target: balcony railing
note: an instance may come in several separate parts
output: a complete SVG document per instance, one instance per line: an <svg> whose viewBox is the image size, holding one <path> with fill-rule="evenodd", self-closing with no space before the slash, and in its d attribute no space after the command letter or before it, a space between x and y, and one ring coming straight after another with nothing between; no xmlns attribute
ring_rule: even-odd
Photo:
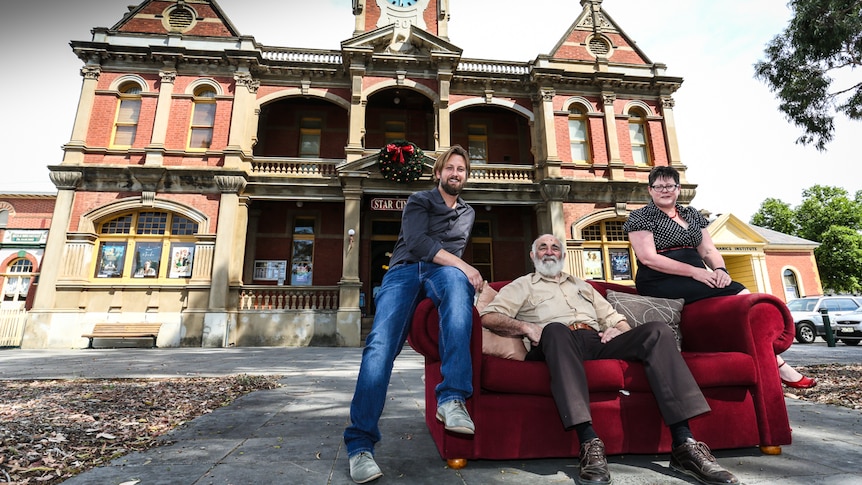
<svg viewBox="0 0 862 485"><path fill-rule="evenodd" d="M535 175L534 167L527 165L480 164L474 162L471 166L470 177L470 182L523 183L532 183Z"/></svg>
<svg viewBox="0 0 862 485"><path fill-rule="evenodd" d="M255 157L251 162L253 174L308 178L309 177L332 177L337 176L337 166L343 160L333 159L314 159L292 158L260 157Z"/></svg>
<svg viewBox="0 0 862 485"><path fill-rule="evenodd" d="M244 285L240 292L240 299L238 307L241 310L277 310L288 311L311 310L337 310L339 290L338 286L318 286L306 287L259 285Z"/></svg>

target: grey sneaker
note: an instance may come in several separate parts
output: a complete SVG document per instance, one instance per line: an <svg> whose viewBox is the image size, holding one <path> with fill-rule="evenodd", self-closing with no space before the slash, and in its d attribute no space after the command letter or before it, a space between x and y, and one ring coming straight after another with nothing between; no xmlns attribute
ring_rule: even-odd
<svg viewBox="0 0 862 485"><path fill-rule="evenodd" d="M383 474L370 452L365 451L349 458L350 475L354 482L361 484L372 481L382 476Z"/></svg>
<svg viewBox="0 0 862 485"><path fill-rule="evenodd" d="M452 400L437 407L436 418L444 423L445 429L458 433L472 435L475 431L475 426L468 413L463 402L459 400Z"/></svg>

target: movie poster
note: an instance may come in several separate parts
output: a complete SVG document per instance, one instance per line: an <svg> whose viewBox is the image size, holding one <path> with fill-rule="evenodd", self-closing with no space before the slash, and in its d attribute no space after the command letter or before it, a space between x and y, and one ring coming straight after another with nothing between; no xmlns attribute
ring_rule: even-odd
<svg viewBox="0 0 862 485"><path fill-rule="evenodd" d="M584 249L583 254L583 262L585 279L604 280L604 275L601 249Z"/></svg>
<svg viewBox="0 0 862 485"><path fill-rule="evenodd" d="M97 264L96 276L102 278L110 278L121 277L125 259L126 242L102 242L100 248Z"/></svg>
<svg viewBox="0 0 862 485"><path fill-rule="evenodd" d="M630 255L628 249L620 248L613 248L608 250L610 259L613 280L632 280L632 268L630 260Z"/></svg>
<svg viewBox="0 0 862 485"><path fill-rule="evenodd" d="M154 278L158 276L159 266L161 260L162 246L162 242L138 242L135 246L134 252L135 256L134 260L133 277L138 278Z"/></svg>
<svg viewBox="0 0 862 485"><path fill-rule="evenodd" d="M169 278L190 278L192 275L192 271L194 255L194 243L172 243L171 248L171 255L169 273Z"/></svg>

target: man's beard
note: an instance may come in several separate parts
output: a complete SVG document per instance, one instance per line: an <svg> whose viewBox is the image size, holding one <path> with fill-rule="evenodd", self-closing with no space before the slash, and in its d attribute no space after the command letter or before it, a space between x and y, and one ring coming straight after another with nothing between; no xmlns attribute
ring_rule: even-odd
<svg viewBox="0 0 862 485"><path fill-rule="evenodd" d="M536 271L540 274L547 277L557 277L562 271L564 262L562 258L558 259L555 257L547 257L543 260L538 258L534 258L533 261Z"/></svg>
<svg viewBox="0 0 862 485"><path fill-rule="evenodd" d="M457 196L461 193L463 185L458 180L458 186L453 186L447 181L444 182L441 178L440 185L442 188L448 195Z"/></svg>

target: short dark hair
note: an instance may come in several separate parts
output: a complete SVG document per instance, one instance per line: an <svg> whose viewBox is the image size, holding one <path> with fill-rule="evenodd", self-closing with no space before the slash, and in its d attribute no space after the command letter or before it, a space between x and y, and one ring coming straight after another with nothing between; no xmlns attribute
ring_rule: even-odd
<svg viewBox="0 0 862 485"><path fill-rule="evenodd" d="M464 158L466 167L466 177L469 178L471 166L470 163L470 157L468 151L458 144L452 146L438 157L433 168L432 180L438 183L437 173L442 171L443 167L448 161L450 157L454 154L460 155Z"/></svg>
<svg viewBox="0 0 862 485"><path fill-rule="evenodd" d="M657 166L652 169L649 175L648 182L651 187L657 179L664 178L672 178L677 185L681 184L680 183L680 176L678 170L673 167L669 166Z"/></svg>

